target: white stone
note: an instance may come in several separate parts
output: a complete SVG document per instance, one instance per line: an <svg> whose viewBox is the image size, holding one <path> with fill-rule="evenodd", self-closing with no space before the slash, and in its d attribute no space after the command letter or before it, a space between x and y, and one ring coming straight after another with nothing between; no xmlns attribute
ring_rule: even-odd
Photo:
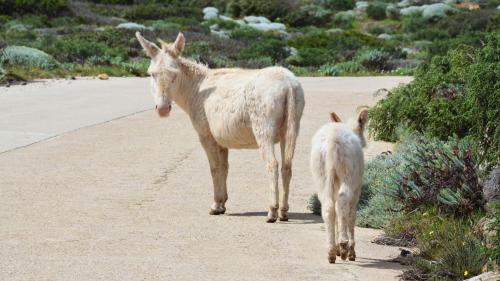
<svg viewBox="0 0 500 281"><path fill-rule="evenodd" d="M422 17L426 19L439 18L446 17L448 12L449 13L455 10L454 9L448 5L441 3L435 3L437 4L426 5L422 12Z"/></svg>
<svg viewBox="0 0 500 281"><path fill-rule="evenodd" d="M272 30L281 31L286 31L286 28L284 24L278 23L249 23L249 26L262 31L268 31Z"/></svg>
<svg viewBox="0 0 500 281"><path fill-rule="evenodd" d="M246 22L255 24L262 23L271 23L271 21L265 17L261 16L245 16L244 19Z"/></svg>
<svg viewBox="0 0 500 281"><path fill-rule="evenodd" d="M219 14L219 10L217 8L213 7L205 7L203 10L203 12L204 14L211 13Z"/></svg>
<svg viewBox="0 0 500 281"><path fill-rule="evenodd" d="M128 22L126 23L122 23L117 26L117 28L127 29L136 30L142 30L147 29L146 26L132 22Z"/></svg>
<svg viewBox="0 0 500 281"><path fill-rule="evenodd" d="M405 8L401 9L400 11L401 15L405 16L414 15L420 15L425 7L423 7L427 5L422 5L424 6L412 6Z"/></svg>
<svg viewBox="0 0 500 281"><path fill-rule="evenodd" d="M204 20L216 19L218 18L218 14L216 13L211 12L207 12L206 14L205 12L203 19L204 17Z"/></svg>
<svg viewBox="0 0 500 281"><path fill-rule="evenodd" d="M358 1L357 0L355 9L361 11L362 11L366 10L369 5L370 4L366 1Z"/></svg>
<svg viewBox="0 0 500 281"><path fill-rule="evenodd" d="M377 38L385 40L391 39L393 36L389 34L383 33L379 35L378 34Z"/></svg>
<svg viewBox="0 0 500 281"><path fill-rule="evenodd" d="M412 4L410 0L404 0L400 1L397 5L398 7L403 8L408 7Z"/></svg>

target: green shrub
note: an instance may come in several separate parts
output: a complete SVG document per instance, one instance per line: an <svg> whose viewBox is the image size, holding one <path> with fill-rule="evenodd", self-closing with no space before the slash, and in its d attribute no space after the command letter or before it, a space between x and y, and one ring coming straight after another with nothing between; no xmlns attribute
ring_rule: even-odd
<svg viewBox="0 0 500 281"><path fill-rule="evenodd" d="M184 17L195 18L201 20L203 15L202 12L201 7L196 7L185 5L165 5L154 3L148 4L141 4L132 6L126 9L124 13L124 17L129 20L136 21L145 20L149 20L166 19L170 17Z"/></svg>
<svg viewBox="0 0 500 281"><path fill-rule="evenodd" d="M412 142L406 142L404 150L399 152L402 159L401 163L392 173L386 184L385 193L394 198L402 207L405 211L410 212L420 208L437 206L440 212L452 214L460 216L469 214L475 211L482 210L485 202L482 193L482 186L479 182L479 177L476 169L477 165L477 160L473 152L473 147L468 142L451 139L447 142L440 141L423 137L411 136Z"/></svg>
<svg viewBox="0 0 500 281"><path fill-rule="evenodd" d="M351 60L353 61L347 61L335 64L335 67L338 73L341 75L349 74L353 74L362 72L366 70L366 68L356 60Z"/></svg>
<svg viewBox="0 0 500 281"><path fill-rule="evenodd" d="M490 226L487 230L494 232L491 243L493 247L487 250L487 254L492 260L496 265L500 264L500 201L494 201L490 206L490 211L487 217L492 220Z"/></svg>
<svg viewBox="0 0 500 281"><path fill-rule="evenodd" d="M314 213L313 214L317 215L321 215L321 203L319 200L317 193L313 193L315 194L311 195L308 201L307 209Z"/></svg>
<svg viewBox="0 0 500 281"><path fill-rule="evenodd" d="M267 57L271 58L272 62L275 63L283 61L289 54L286 48L286 43L281 40L275 39L267 39L269 40L264 40L253 44L242 50L240 56L241 59L255 59L261 57Z"/></svg>
<svg viewBox="0 0 500 281"><path fill-rule="evenodd" d="M349 10L353 9L355 6L355 1L353 0L325 0L324 2L324 6L331 9L338 11L342 11Z"/></svg>
<svg viewBox="0 0 500 281"><path fill-rule="evenodd" d="M291 26L297 27L312 26L310 25L319 26L323 26L329 22L332 14L331 10L325 8L319 5L309 4L305 4L298 9L294 10L284 17L284 22Z"/></svg>
<svg viewBox="0 0 500 281"><path fill-rule="evenodd" d="M348 28L352 27L355 17L355 13L352 11L344 11L336 13L333 19L333 22L337 25L343 28Z"/></svg>
<svg viewBox="0 0 500 281"><path fill-rule="evenodd" d="M69 13L69 0L0 0L0 14L12 15L27 14L40 14L50 16L55 16Z"/></svg>
<svg viewBox="0 0 500 281"><path fill-rule="evenodd" d="M393 141L397 140L396 130L400 126L406 126L411 130L425 133L445 140L450 136L455 135L477 141L480 145L481 163L489 167L497 163L500 156L500 151L495 148L500 147L500 127L496 125L500 117L497 106L500 102L500 72L498 64L500 56L500 34L493 33L488 38L485 46L478 50L464 46L448 52L446 56L435 56L430 63L424 63L417 69L414 81L390 93L371 110L371 119L370 126L372 134L378 139Z"/></svg>
<svg viewBox="0 0 500 281"><path fill-rule="evenodd" d="M383 2L371 2L367 8L366 12L369 17L376 20L382 20L386 18L386 12L387 4Z"/></svg>
<svg viewBox="0 0 500 281"><path fill-rule="evenodd" d="M369 69L376 70L387 70L388 68L387 62L389 58L389 54L381 50L377 49L374 49L370 50L365 50L356 55L356 60L363 66Z"/></svg>
<svg viewBox="0 0 500 281"><path fill-rule="evenodd" d="M228 13L234 17L246 16L249 15L264 16L271 20L285 16L290 11L290 7L285 1L273 0L231 0L227 5L227 9Z"/></svg>
<svg viewBox="0 0 500 281"><path fill-rule="evenodd" d="M392 236L401 237L407 241L412 242L419 250L419 255L416 259L415 266L419 269L421 278L425 280L462 280L480 274L484 266L487 262L487 257L484 253L483 247L478 238L472 234L472 228L477 221L481 214L477 213L471 216L463 218L458 218L439 214L436 209L431 208L416 212L404 213L400 216L392 220L389 225L385 228L386 232Z"/></svg>
<svg viewBox="0 0 500 281"><path fill-rule="evenodd" d="M9 46L3 50L2 55L0 58L0 63L7 65L17 65L37 67L43 69L50 69L55 67L59 64L53 57L46 53L42 51L35 49L23 46Z"/></svg>
<svg viewBox="0 0 500 281"><path fill-rule="evenodd" d="M298 53L287 58L287 62L292 65L297 66L319 66L331 63L334 59L333 55L329 50L322 48L303 48L298 51Z"/></svg>

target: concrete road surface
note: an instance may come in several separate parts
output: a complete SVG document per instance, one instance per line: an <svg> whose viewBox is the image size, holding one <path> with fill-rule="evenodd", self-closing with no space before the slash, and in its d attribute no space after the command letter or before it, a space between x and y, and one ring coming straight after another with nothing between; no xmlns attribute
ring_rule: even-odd
<svg viewBox="0 0 500 281"><path fill-rule="evenodd" d="M187 116L176 106L168 119L159 119L150 109L153 105L146 79L135 78L100 80L59 81L0 89L0 147L4 152L0 154L0 280L251 280L396 280L402 266L386 261L399 253L397 248L371 244L370 240L380 231L358 228L356 234L358 259L354 262L342 262L332 265L327 262L326 235L321 218L310 214L306 209L307 198L315 191L308 168L308 158L311 136L320 125L328 121L328 113L334 109L344 120L352 116L357 105L374 105L373 92L380 88L390 88L411 79L407 77L361 77L357 78L301 78L307 98L294 163L290 203L290 222L265 223L268 200L268 190L264 164L256 150L230 151L230 169L228 183L229 198L226 216L208 216L212 195L211 180L207 161ZM390 144L371 142L367 150L368 157L390 148Z"/></svg>

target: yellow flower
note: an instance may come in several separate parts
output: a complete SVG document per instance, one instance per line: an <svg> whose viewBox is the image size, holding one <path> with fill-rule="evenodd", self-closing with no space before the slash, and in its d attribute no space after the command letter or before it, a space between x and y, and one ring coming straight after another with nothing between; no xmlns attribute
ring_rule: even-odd
<svg viewBox="0 0 500 281"><path fill-rule="evenodd" d="M485 264L482 269L482 271L483 273L488 271L488 267L487 264Z"/></svg>
<svg viewBox="0 0 500 281"><path fill-rule="evenodd" d="M468 271L464 271L464 277L466 277L470 274L469 273Z"/></svg>
<svg viewBox="0 0 500 281"><path fill-rule="evenodd" d="M433 235L434 231L431 230L429 233L429 235Z"/></svg>
<svg viewBox="0 0 500 281"><path fill-rule="evenodd" d="M464 247L466 245L465 241L463 241L462 244Z"/></svg>
<svg viewBox="0 0 500 281"><path fill-rule="evenodd" d="M424 212L422 215L423 217L427 217L428 216L428 212Z"/></svg>

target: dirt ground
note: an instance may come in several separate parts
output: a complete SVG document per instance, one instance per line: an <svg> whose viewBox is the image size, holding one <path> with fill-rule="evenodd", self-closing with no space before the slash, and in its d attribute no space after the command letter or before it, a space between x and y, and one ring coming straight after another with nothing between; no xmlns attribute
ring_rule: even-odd
<svg viewBox="0 0 500 281"><path fill-rule="evenodd" d="M333 265L327 262L326 235L321 218L311 214L306 208L308 198L315 191L308 167L310 140L316 129L328 120L328 113L334 110L344 119L353 116L355 108L361 105L373 105L376 100L372 94L378 88L390 88L411 79L407 77L362 77L358 78L301 78L307 98L294 163L290 202L290 222L265 223L268 191L264 164L256 150L230 150L230 169L228 181L229 198L226 215L211 217L208 213L212 198L211 180L207 160L186 114L175 105L169 119L159 119L153 111L147 111L65 133L53 138L0 154L0 280L246 280L250 281L271 280L396 280L402 269L400 265L387 261L398 254L398 248L376 245L369 241L381 232L357 227L356 234L358 259L354 262L339 261ZM390 148L390 144L370 142L366 154L370 157ZM143 85L143 95L149 95L148 80L136 79L135 84ZM51 91L51 86L44 86L42 91ZM110 91L121 91L114 86Z"/></svg>

